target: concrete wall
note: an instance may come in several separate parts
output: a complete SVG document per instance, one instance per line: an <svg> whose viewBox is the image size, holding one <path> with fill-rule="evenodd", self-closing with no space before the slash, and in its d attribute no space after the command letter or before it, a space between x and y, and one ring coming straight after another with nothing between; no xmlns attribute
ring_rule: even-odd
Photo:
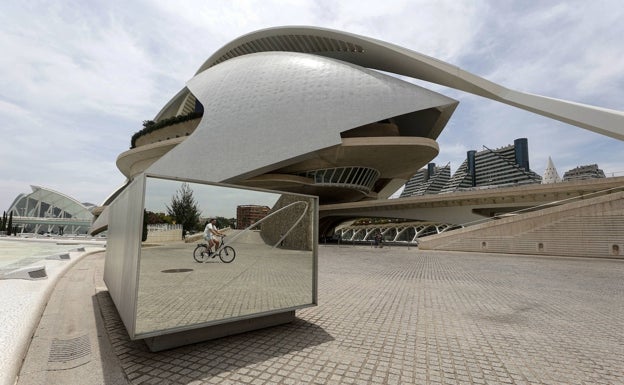
<svg viewBox="0 0 624 385"><path fill-rule="evenodd" d="M139 176L108 206L108 234L105 265L103 277L112 299L116 306L120 316L131 338L134 338L137 296L139 257L142 231L143 207L143 199L145 187L145 180L144 176Z"/></svg>
<svg viewBox="0 0 624 385"><path fill-rule="evenodd" d="M177 241L183 241L182 233L182 229L173 229L171 230L166 230L152 231L148 232L147 238L145 242L150 243L157 243Z"/></svg>
<svg viewBox="0 0 624 385"><path fill-rule="evenodd" d="M518 254L571 256L613 258L624 258L624 191L612 194L567 204L534 212L506 218L437 235L421 238L419 248L425 250L444 250Z"/></svg>

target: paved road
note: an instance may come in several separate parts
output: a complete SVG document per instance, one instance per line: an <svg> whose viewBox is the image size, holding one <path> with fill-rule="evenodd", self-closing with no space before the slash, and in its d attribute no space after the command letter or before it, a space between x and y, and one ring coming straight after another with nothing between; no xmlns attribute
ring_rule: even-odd
<svg viewBox="0 0 624 385"><path fill-rule="evenodd" d="M129 340L101 280L102 254L86 258L71 271L84 270L74 278L87 276L92 282L92 289L81 288L93 305L92 316L95 331L82 338L90 344L89 358L79 357L82 363L78 368L64 368L49 358L45 346L34 341L38 351L29 353L19 385L41 383L46 379L58 381L71 378L72 371L90 369L91 376L83 376L81 383L182 384L570 384L624 384L624 261L436 252L423 252L413 249L321 246L319 250L319 306L298 311L296 321L290 324L156 353L150 353L142 342ZM43 317L39 333L53 317ZM68 340L56 335L57 342Z"/></svg>

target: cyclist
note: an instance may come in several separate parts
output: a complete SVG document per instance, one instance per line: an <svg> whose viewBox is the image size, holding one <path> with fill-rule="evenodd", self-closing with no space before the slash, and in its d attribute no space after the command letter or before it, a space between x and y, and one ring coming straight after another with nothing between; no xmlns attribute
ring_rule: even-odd
<svg viewBox="0 0 624 385"><path fill-rule="evenodd" d="M219 246L219 236L225 236L225 234L219 231L216 226L216 218L211 218L208 222L205 228L204 233L204 237L208 243L208 249L211 253L213 245L216 252Z"/></svg>

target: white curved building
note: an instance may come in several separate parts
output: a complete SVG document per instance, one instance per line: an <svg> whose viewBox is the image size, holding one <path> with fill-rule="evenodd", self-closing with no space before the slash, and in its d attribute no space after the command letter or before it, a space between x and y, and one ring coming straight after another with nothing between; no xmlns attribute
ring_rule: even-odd
<svg viewBox="0 0 624 385"><path fill-rule="evenodd" d="M184 178L194 178L318 195L322 204L357 200L386 198L438 154L437 138L457 105L457 101L377 71L382 71L429 81L489 98L619 139L624 139L624 115L620 112L510 90L443 62L392 44L344 32L312 27L278 27L250 33L227 44L208 58L185 87L166 104L153 120L157 124L185 117L184 121L154 130L144 130L133 137L133 147L117 158L118 168L130 179L144 171ZM193 167L194 164L210 165L216 162L218 166Z"/></svg>
<svg viewBox="0 0 624 385"><path fill-rule="evenodd" d="M311 27L279 27L255 32L236 39L210 56L186 86L165 105L154 120L132 138L132 148L118 156L117 166L130 180L125 188L112 195L110 205L92 227L98 229L108 225L109 234L104 279L131 338L144 338L152 350L292 321L296 309L317 304L317 274L316 241L336 219L328 216L319 220L319 204L377 204L389 196L418 170L438 155L437 139L457 105L457 101L386 74L391 73L437 83L492 99L620 139L624 139L624 113L513 91L466 72L456 67L392 44L343 32ZM226 184L221 195L237 195L232 185L280 190L281 197L306 203L304 236L312 239L307 249L267 268L261 263L251 263L248 271L263 275L262 282L276 282L268 273L279 270L287 260L302 269L302 279L288 276L292 269L283 270L287 282L298 282L306 295L284 307L255 310L233 315L230 319L204 318L162 331L156 321L146 328L144 323L162 316L163 312L142 305L155 293L164 292L165 272L186 272L198 276L209 269L200 264L188 269L177 269L191 260L192 248L173 256L168 251L162 266L158 263L157 248L141 248L141 225L146 205L162 179L168 183ZM210 300L192 290L182 291L172 300L203 305ZM236 297L239 302L263 292L245 281L241 289L246 295ZM233 269L244 267L244 258L256 258L263 245L257 244L253 252L241 253L241 264L227 265ZM281 285L283 294L295 292L289 286ZM198 309L182 309L182 318ZM275 253L274 249L259 258L264 261ZM267 299L261 296L253 303L265 303ZM229 277L225 271L213 280ZM140 271L153 273L140 278ZM229 304L233 300L229 297L220 301ZM165 264L173 269L161 270ZM287 196L288 192L304 194ZM173 304L166 309L179 309Z"/></svg>
<svg viewBox="0 0 624 385"><path fill-rule="evenodd" d="M137 147L121 155L117 164L129 178L146 168L151 172L214 181L225 181L245 185L318 195L323 203L387 197L399 187L417 170L437 155L439 150L435 141L457 104L454 100L390 76L326 57L292 52L272 52L247 55L223 63L201 73L189 82L188 87L203 104L203 118L188 140L184 137L167 139ZM192 165L199 162L211 166L195 169ZM177 127L165 127L165 132ZM175 151L167 152L176 145Z"/></svg>
<svg viewBox="0 0 624 385"><path fill-rule="evenodd" d="M38 186L31 186L32 190L31 194L19 194L9 208L8 213L12 213L14 225L18 227L18 232L28 233L82 234L87 233L93 219L93 215L91 211L95 206L81 203L74 199L57 191Z"/></svg>

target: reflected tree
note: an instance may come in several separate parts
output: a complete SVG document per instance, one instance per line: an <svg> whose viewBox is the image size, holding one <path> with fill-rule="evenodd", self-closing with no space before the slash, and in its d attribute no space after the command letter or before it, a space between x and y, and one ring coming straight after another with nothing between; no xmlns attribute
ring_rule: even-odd
<svg viewBox="0 0 624 385"><path fill-rule="evenodd" d="M221 229L229 227L233 229L237 228L236 227L236 218L231 218L229 219L221 216L217 216L216 218L217 222L217 226L220 230Z"/></svg>
<svg viewBox="0 0 624 385"><path fill-rule="evenodd" d="M167 223L169 224L173 223L173 219L165 213L159 212L146 211L147 217L147 224L163 224Z"/></svg>
<svg viewBox="0 0 624 385"><path fill-rule="evenodd" d="M166 205L167 213L177 224L181 224L183 228L183 234L187 231L194 230L198 224L201 211L193 195L193 191L187 183L183 183L180 188L172 198L171 205Z"/></svg>

